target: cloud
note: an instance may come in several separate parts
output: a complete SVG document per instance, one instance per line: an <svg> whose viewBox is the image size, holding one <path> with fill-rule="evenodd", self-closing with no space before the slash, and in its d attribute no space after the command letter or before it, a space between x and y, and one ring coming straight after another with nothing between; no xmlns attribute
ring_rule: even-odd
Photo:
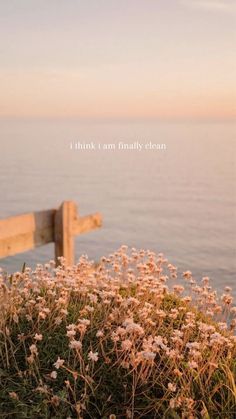
<svg viewBox="0 0 236 419"><path fill-rule="evenodd" d="M216 12L236 12L236 1L234 0L181 0L181 3L189 7L202 10Z"/></svg>

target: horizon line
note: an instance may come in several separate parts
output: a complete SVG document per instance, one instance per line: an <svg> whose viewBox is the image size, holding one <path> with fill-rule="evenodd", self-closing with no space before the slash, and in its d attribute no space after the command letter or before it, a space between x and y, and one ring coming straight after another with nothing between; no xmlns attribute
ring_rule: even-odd
<svg viewBox="0 0 236 419"><path fill-rule="evenodd" d="M222 117L217 116L215 117L193 117L157 117L153 116L149 117L146 116L142 117L119 117L121 116L114 117L76 116L52 116L30 115L18 115L0 115L0 121L7 121L11 120L20 121L67 121L90 122L146 122L150 122L187 123L185 122L195 123L199 122L200 123L236 123L236 116Z"/></svg>

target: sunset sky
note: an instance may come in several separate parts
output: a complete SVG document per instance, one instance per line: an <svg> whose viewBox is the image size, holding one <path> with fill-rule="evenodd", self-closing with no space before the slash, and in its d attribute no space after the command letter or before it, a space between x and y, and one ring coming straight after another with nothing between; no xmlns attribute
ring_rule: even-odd
<svg viewBox="0 0 236 419"><path fill-rule="evenodd" d="M0 0L0 117L70 117L103 118L216 119L233 120L236 115L236 0L60 0Z"/></svg>

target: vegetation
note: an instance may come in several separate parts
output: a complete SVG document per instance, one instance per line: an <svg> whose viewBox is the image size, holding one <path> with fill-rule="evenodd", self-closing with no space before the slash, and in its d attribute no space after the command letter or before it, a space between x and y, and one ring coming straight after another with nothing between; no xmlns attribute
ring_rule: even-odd
<svg viewBox="0 0 236 419"><path fill-rule="evenodd" d="M150 251L122 248L107 258L102 258L97 268L85 257L81 257L78 264L72 267L66 267L63 258L58 268L53 261L43 266L38 264L34 271L27 267L11 276L1 274L0 308L0 418L28 418L64 418L169 418L211 418L230 419L236 416L236 338L234 334L236 309L232 305L231 289L227 288L220 299L204 277L198 286L190 271L183 273L180 285L176 284L178 277L177 268L168 262L162 254L157 255Z"/></svg>

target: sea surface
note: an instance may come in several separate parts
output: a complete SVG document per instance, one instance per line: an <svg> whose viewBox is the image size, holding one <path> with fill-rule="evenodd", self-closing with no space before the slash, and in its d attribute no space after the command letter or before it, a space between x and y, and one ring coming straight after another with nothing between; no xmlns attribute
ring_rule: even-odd
<svg viewBox="0 0 236 419"><path fill-rule="evenodd" d="M97 260L103 255L108 255L123 244L138 248L144 248L164 253L171 263L176 264L180 272L190 269L198 280L207 275L212 279L212 285L221 291L226 284L236 289L235 275L236 264L236 125L232 123L211 123L115 122L106 122L66 120L0 120L0 185L1 195L0 218L28 212L58 207L63 200L73 200L77 203L81 216L100 211L104 221L102 229L76 237L76 260L82 254L88 254L90 259ZM39 262L45 262L54 257L54 246L50 244L31 251L1 260L0 265L9 272L21 269L24 262L31 266ZM89 150L77 149L82 145L93 144ZM157 144L165 144L160 151ZM120 148L119 143L130 149ZM137 149L139 143L143 149Z"/></svg>

